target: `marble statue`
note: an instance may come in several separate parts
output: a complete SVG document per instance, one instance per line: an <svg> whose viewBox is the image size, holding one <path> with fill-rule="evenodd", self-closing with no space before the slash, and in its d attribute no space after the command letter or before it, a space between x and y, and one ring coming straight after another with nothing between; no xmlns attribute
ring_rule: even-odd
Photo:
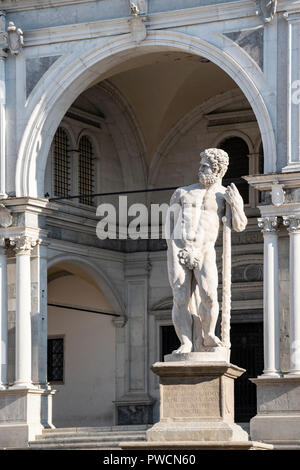
<svg viewBox="0 0 300 470"><path fill-rule="evenodd" d="M202 351L209 351L224 345L215 333L219 312L219 308L217 291L218 285L218 274L216 260L215 243L219 233L220 222L225 214L226 206L230 208L232 229L238 232L243 231L248 223L244 210L243 200L237 188L233 183L226 188L222 184L222 179L227 170L229 162L228 154L222 150L213 148L203 151L200 155L199 182L185 187L178 188L173 195L170 202L170 208L175 207L180 209L169 213L169 237L167 237L168 251L168 271L170 284L173 292L173 304L172 317L177 335L182 345L174 353L186 353ZM181 217L181 236L177 237L175 227Z"/></svg>

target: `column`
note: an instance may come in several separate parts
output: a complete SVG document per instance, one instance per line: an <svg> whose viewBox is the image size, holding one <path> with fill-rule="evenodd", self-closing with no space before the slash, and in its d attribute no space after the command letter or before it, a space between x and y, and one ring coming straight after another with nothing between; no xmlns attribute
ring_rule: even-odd
<svg viewBox="0 0 300 470"><path fill-rule="evenodd" d="M300 261L300 218L293 216L289 217L284 217L284 225L287 226L290 238L290 366L289 375L300 375Z"/></svg>
<svg viewBox="0 0 300 470"><path fill-rule="evenodd" d="M16 258L16 361L15 382L13 388L34 388L32 381L32 369L31 314L31 283L30 260L31 249L37 243L27 236L23 236L15 239L11 240L11 244L15 246Z"/></svg>
<svg viewBox="0 0 300 470"><path fill-rule="evenodd" d="M7 287L7 276L6 272L7 268L5 242L5 238L0 238L0 390L7 389L7 344L8 328L7 305L7 295L6 291Z"/></svg>
<svg viewBox="0 0 300 470"><path fill-rule="evenodd" d="M288 47L287 54L287 159L286 166L281 170L284 172L299 171L300 167L300 148L299 144L300 140L299 132L300 124L299 88L300 82L299 78L300 56L300 45L299 41L300 33L300 13L291 15L285 14L284 16L287 22L288 28L288 34L287 43Z"/></svg>
<svg viewBox="0 0 300 470"><path fill-rule="evenodd" d="M6 98L5 75L5 60L7 56L5 49L7 46L7 40L5 36L5 13L2 11L0 11L0 75L0 198L7 198L6 191L6 155L5 132L5 114Z"/></svg>
<svg viewBox="0 0 300 470"><path fill-rule="evenodd" d="M31 276L32 296L31 301L32 309L31 313L32 335L32 382L42 388L47 388L47 303L47 280L48 246L47 241L43 239L37 245L34 249L31 255Z"/></svg>
<svg viewBox="0 0 300 470"><path fill-rule="evenodd" d="M263 376L277 377L280 376L280 340L279 317L279 300L278 296L279 290L278 265L278 217L263 217L258 220L258 225L262 230L264 238L264 367Z"/></svg>
<svg viewBox="0 0 300 470"><path fill-rule="evenodd" d="M143 253L131 253L126 262L125 277L125 281L127 312L128 321L122 335L123 345L120 344L119 350L124 352L125 357L124 362L125 372L123 382L119 374L119 385L124 386L124 393L115 400L117 415L117 424L121 425L140 424L151 424L153 419L153 399L149 396L148 389L149 368L148 359L148 277L150 267L148 261L147 254ZM118 360L120 355L118 352Z"/></svg>

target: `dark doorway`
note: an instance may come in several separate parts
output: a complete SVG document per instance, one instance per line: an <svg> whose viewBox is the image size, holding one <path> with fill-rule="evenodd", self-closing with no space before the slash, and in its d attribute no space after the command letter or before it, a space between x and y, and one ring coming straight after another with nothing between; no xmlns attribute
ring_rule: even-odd
<svg viewBox="0 0 300 470"><path fill-rule="evenodd" d="M168 354L171 354L173 350L178 349L180 345L180 342L177 336L173 325L168 325L164 326L160 326L160 360L164 362L164 356Z"/></svg>
<svg viewBox="0 0 300 470"><path fill-rule="evenodd" d="M254 378L262 374L264 365L263 358L263 323L239 323L231 325L231 363L247 370L235 383L235 422L249 422L251 418L255 415L257 410L256 389L256 385L250 382L249 378Z"/></svg>

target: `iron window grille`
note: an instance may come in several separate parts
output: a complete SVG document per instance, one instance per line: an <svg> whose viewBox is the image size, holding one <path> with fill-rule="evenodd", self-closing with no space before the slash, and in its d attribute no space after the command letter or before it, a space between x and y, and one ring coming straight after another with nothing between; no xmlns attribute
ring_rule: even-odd
<svg viewBox="0 0 300 470"><path fill-rule="evenodd" d="M92 144L90 140L87 136L83 136L80 140L79 145L79 157L78 180L78 184L79 194L85 195L84 197L80 197L78 201L82 204L89 205L91 206L94 205L93 198L88 196L89 194L93 194L94 190L94 178L95 172L94 163L93 148Z"/></svg>
<svg viewBox="0 0 300 470"><path fill-rule="evenodd" d="M68 153L69 149L69 143L67 133L60 126L56 132L54 138L53 154L54 166L54 192L55 196L62 197L67 197L70 192L70 158Z"/></svg>
<svg viewBox="0 0 300 470"><path fill-rule="evenodd" d="M64 338L48 338L47 366L47 376L49 382L63 382L64 378Z"/></svg>

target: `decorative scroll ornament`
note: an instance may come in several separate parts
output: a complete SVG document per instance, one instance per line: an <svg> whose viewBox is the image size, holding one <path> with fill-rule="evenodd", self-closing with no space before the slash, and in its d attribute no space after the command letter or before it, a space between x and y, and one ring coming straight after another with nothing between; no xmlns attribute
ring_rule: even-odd
<svg viewBox="0 0 300 470"><path fill-rule="evenodd" d="M15 247L16 256L17 255L30 255L32 248L41 242L42 241L38 239L34 239L28 236L19 236L14 238L10 238L10 245L14 247Z"/></svg>
<svg viewBox="0 0 300 470"><path fill-rule="evenodd" d="M263 230L260 230L265 233L275 232L277 229L278 231L279 223L278 217L274 216L272 217L268 217L258 218L258 227Z"/></svg>
<svg viewBox="0 0 300 470"><path fill-rule="evenodd" d="M147 35L146 22L146 18L145 14L146 6L143 7L144 12L142 13L141 14L141 9L139 4L140 2L137 4L133 2L130 2L130 11L132 16L130 20L129 21L129 25L131 30L132 38L135 42L139 42L143 41L146 37ZM141 3L144 5L145 1Z"/></svg>
<svg viewBox="0 0 300 470"><path fill-rule="evenodd" d="M295 216L284 216L283 218L283 222L284 226L286 226L289 232L300 232L300 218Z"/></svg>
<svg viewBox="0 0 300 470"><path fill-rule="evenodd" d="M265 24L271 22L275 15L277 11L277 0L255 0L257 8L256 14L262 16L264 20Z"/></svg>
<svg viewBox="0 0 300 470"><path fill-rule="evenodd" d="M24 46L23 33L23 31L15 26L14 22L10 21L8 27L7 31L8 41L8 48L10 51L12 55L18 55L21 50Z"/></svg>
<svg viewBox="0 0 300 470"><path fill-rule="evenodd" d="M285 199L285 191L283 190L284 186L285 185L281 185L277 182L274 182L272 185L272 194L271 192L272 199L272 203L276 206L280 206L284 203Z"/></svg>
<svg viewBox="0 0 300 470"><path fill-rule="evenodd" d="M4 228L7 228L11 226L13 221L10 211L3 205L5 204L0 204L0 226Z"/></svg>

